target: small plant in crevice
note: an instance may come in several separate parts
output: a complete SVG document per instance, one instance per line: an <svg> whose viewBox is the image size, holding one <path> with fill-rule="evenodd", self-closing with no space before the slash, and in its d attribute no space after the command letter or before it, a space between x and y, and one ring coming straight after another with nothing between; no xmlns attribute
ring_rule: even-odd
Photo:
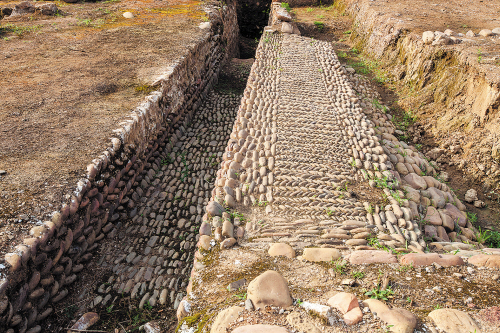
<svg viewBox="0 0 500 333"><path fill-rule="evenodd" d="M287 12L291 12L291 8L289 4L290 3L282 2L281 5L281 7L285 9Z"/></svg>
<svg viewBox="0 0 500 333"><path fill-rule="evenodd" d="M345 273L344 272L347 267L347 262L341 258L340 258L336 260L332 260L331 263L334 266L332 267L335 272L341 275Z"/></svg>
<svg viewBox="0 0 500 333"><path fill-rule="evenodd" d="M334 214L335 210L330 208L326 208L325 210L326 214L330 217Z"/></svg>
<svg viewBox="0 0 500 333"><path fill-rule="evenodd" d="M413 269L413 262L410 262L410 264L406 265L401 264L397 269L397 271L402 272L406 272Z"/></svg>
<svg viewBox="0 0 500 333"><path fill-rule="evenodd" d="M385 289L381 290L380 286L378 286L368 291L363 295L368 296L373 299L382 300L386 301L390 298L392 298L395 293L391 288L391 286L389 286Z"/></svg>
<svg viewBox="0 0 500 333"><path fill-rule="evenodd" d="M325 24L323 22L319 21L314 21L314 25L315 25L319 32L322 32L325 27Z"/></svg>
<svg viewBox="0 0 500 333"><path fill-rule="evenodd" d="M485 244L491 237L492 235L489 230L482 231L481 227L478 227L478 231L475 235L477 242L481 244Z"/></svg>
<svg viewBox="0 0 500 333"><path fill-rule="evenodd" d="M363 279L365 275L365 273L360 271L355 271L351 272L352 277L355 279Z"/></svg>
<svg viewBox="0 0 500 333"><path fill-rule="evenodd" d="M232 297L242 300L246 300L247 296L247 294L245 291L244 293L242 292L237 294L236 294L232 296Z"/></svg>
<svg viewBox="0 0 500 333"><path fill-rule="evenodd" d="M466 212L468 220L474 225L477 222L478 218L477 219L477 214L470 212Z"/></svg>

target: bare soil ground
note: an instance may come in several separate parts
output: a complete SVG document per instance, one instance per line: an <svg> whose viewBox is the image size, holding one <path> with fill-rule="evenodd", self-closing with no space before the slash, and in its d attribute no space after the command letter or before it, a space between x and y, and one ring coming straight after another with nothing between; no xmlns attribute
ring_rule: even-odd
<svg viewBox="0 0 500 333"><path fill-rule="evenodd" d="M293 8L297 24L303 35L317 39L331 41L337 51L341 62L354 68L358 73L366 75L371 80L373 88L377 90L381 97L380 104L388 106L397 123L401 123L407 114L410 96L398 86L398 82L389 80L382 82L381 77L386 79L386 73L363 55L359 53L354 44L350 39L352 20L348 15L344 14L343 8L332 6L322 6L318 7L305 7ZM464 33L472 29L476 34L482 29L492 29L500 26L497 10L491 10L492 1L469 1L466 6L460 5L455 1L435 1L431 4L423 1L406 1L388 2L375 0L368 3L375 8L380 8L382 15L388 15L404 21L404 26L418 33L428 30L432 31L449 29ZM454 189L458 196L467 206L468 210L477 215L477 225L484 229L500 230L500 201L496 196L484 196L483 182L473 180L451 163L442 163L442 170L449 174L449 186ZM417 142L425 153L433 148L438 147L442 141L448 139L430 131L425 131ZM487 208L477 208L463 201L466 191L471 188L475 189L478 193L478 197L487 204ZM500 52L500 39L496 38L484 44L482 50L488 50L490 57ZM481 130L469 134L474 136L481 135ZM409 127L415 123L411 122Z"/></svg>
<svg viewBox="0 0 500 333"><path fill-rule="evenodd" d="M32 4L56 3L60 11L57 15L25 14L0 20L0 168L7 173L0 176L0 252L4 252L9 240L21 239L16 235L29 228L29 222L36 222L35 218L47 218L49 213L57 209L62 199L83 175L85 166L105 148L117 123L143 100L144 96L156 88L150 86L173 61L186 53L186 47L194 42L201 34L198 24L207 19L202 8L203 1L181 0L154 1L150 0L110 0L105 2L67 3L58 1L44 2L38 1ZM13 7L21 1L0 1L0 7ZM125 19L122 14L127 11L135 14L133 19Z"/></svg>
<svg viewBox="0 0 500 333"><path fill-rule="evenodd" d="M323 304L332 296L340 291L352 293L360 299L366 299L365 293L380 285L385 278L392 291L385 303L392 307L405 308L417 316L417 330L422 332L429 320L427 316L432 310L443 308L457 309L468 312L479 322L486 332L497 332L499 323L491 324L482 320L479 310L496 305L495 300L498 295L496 284L491 278L494 272L490 270L478 270L472 275L468 274L467 266L453 267L426 270L421 267L406 266L397 264L352 265L346 260L332 262L316 263L282 257L269 257L267 253L268 245L250 242L228 251L213 250L202 259L207 268L199 271L199 277L195 277L194 299L199 300L194 303L190 313L192 319L203 319L198 323L201 327L212 322L219 311L230 306L244 306L243 302L246 297L246 284L239 290L228 291L227 286L231 283L245 278L247 284L266 270L278 271L287 281L292 297L296 300L295 307L285 308L285 314L272 307L243 313L243 320L238 320L232 324L231 328L244 325L262 323L280 325L291 329L285 318L289 311L301 311L298 303L304 301ZM315 324L325 332L388 332L383 322L369 315L365 315L362 322L352 326L346 326L341 319L341 315L334 312L334 326L325 325L320 317L314 319ZM351 279L355 282L351 284L342 283L347 279ZM465 302L471 296L472 302Z"/></svg>

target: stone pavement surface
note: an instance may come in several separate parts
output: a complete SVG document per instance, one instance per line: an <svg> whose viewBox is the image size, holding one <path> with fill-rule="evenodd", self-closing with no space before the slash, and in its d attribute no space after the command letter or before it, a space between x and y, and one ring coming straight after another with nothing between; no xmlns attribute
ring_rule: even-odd
<svg viewBox="0 0 500 333"><path fill-rule="evenodd" d="M477 240L478 232L467 218L466 208L447 185L434 177L438 171L429 159L411 145L397 139L394 127L387 115L366 102L378 93L371 90L365 79L340 65L332 44L277 30L297 31L292 21L283 26L273 19L277 27L266 28L243 95L217 91L208 92L202 105L177 128L143 166L129 169L123 179L111 177L107 199L117 202L116 209L102 220L88 217L75 232L77 246L97 248L95 241L107 237L94 269L106 272L92 293L81 289L79 299L92 296L91 309L111 309L123 299L129 300L131 308L148 309L164 307L176 310L182 332L192 332L192 323L211 326L211 332L259 332L264 331L343 332L347 330L370 332L381 327L394 332L433 331L489 331L464 310L436 309L423 319L393 300L389 272L396 267L399 274L415 269L415 274L393 284L402 289L405 282L430 294L441 293L446 287L427 288L423 272L431 274L439 269L471 284L470 295L492 284L482 285L472 278L498 280L500 250L484 248ZM48 268L36 272L11 306L6 297L0 299L0 319L9 322L11 332L22 332L53 313L53 305L66 297L77 274L91 258L91 254L73 264L70 258L55 258L57 280L47 276ZM24 251L6 257L13 268L22 263ZM373 283L363 283L362 278L376 270L378 275ZM332 279L343 275L349 264L353 276L331 283ZM46 245L52 250L67 251L63 242ZM31 301L24 317L14 313L25 305L26 298ZM84 225L90 222L99 224L98 236ZM477 306L466 298L461 305L471 309ZM312 295L316 291L322 293L302 301L296 295ZM50 224L45 225L39 234L48 236ZM99 207L99 195L89 207ZM34 326L28 333L40 332L41 326ZM368 289L377 299L366 299ZM445 285L451 289L456 286L447 281ZM71 245L71 229L66 240ZM45 288L34 288L40 282Z"/></svg>
<svg viewBox="0 0 500 333"><path fill-rule="evenodd" d="M189 332L189 326L184 318L208 311L216 313L224 309L220 288L232 275L247 299L233 312L238 315L224 326L230 331L259 332L263 325L273 325L289 331L320 332L344 332L352 324L356 331L372 332L375 328L373 322L378 321L394 332L412 332L417 328L434 332L445 327L461 327L478 325L465 312L457 310L457 316L431 316L424 321L409 310L372 299L363 301L350 292L329 300L323 296L314 303L295 299L291 306L288 298L313 280L327 281L321 266L317 269L310 265L330 265L329 274L341 274L347 263L363 271L372 264L382 270L400 266L401 272L423 266L426 272L467 265L463 258L485 255L489 259L471 260L471 264L495 267L498 251L485 248L475 240L476 230L467 218L464 206L449 188L432 176L438 172L422 153L394 136L394 126L383 113L367 104L365 98L376 95L363 80L341 66L331 44L288 33L279 33L278 25L267 28L260 42L256 57L212 194L203 219L203 230L186 295L179 304L178 313L182 332ZM358 200L370 191L376 202ZM305 277L304 266L319 274ZM379 275L377 286L386 290L388 279L385 284ZM222 279L221 283L212 280L213 274ZM438 254L431 251L445 252L445 248L453 254ZM341 282L352 287L356 280ZM257 267L275 267L265 272ZM315 319L301 310L315 313ZM469 264L466 271L475 272Z"/></svg>

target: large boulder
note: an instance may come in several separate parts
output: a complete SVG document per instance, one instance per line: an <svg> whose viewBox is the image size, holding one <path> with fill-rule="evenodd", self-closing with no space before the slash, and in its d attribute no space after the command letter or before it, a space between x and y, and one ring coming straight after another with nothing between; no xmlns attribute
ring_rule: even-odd
<svg viewBox="0 0 500 333"><path fill-rule="evenodd" d="M247 298L250 299L256 308L263 308L268 305L271 306L286 307L292 305L292 299L291 299L287 281L276 271L268 270L257 277L249 283L247 290Z"/></svg>

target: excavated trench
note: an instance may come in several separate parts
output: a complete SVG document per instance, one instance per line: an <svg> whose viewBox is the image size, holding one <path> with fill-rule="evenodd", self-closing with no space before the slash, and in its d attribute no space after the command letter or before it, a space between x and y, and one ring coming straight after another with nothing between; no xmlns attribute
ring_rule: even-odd
<svg viewBox="0 0 500 333"><path fill-rule="evenodd" d="M104 219L86 216L83 227L73 231L72 238L91 236L92 244L85 242L79 246L87 246L85 258L60 260L57 273L41 268L31 280L41 279L43 285L27 296L35 306L10 318L12 332L24 332L33 325L35 330L58 332L70 327L84 314L90 311L98 313L100 320L92 329L113 332L117 330L128 332L152 320L157 320L165 331L176 326L174 312L184 295L190 276L204 210L212 195L214 184L230 135L258 43L248 44L248 40L258 39L267 22L269 3L247 2L239 3L240 57L228 61L220 71L217 84L203 94L197 108L183 116L171 115L150 144L149 154L143 157L143 163L123 163L125 167L108 184L108 199L120 199L116 208L108 210ZM134 154L131 146L119 148L122 155ZM100 233L87 227L90 222L99 224ZM112 191L124 183L128 191ZM41 293L39 297L32 297L32 293ZM107 176L115 174L112 167Z"/></svg>

